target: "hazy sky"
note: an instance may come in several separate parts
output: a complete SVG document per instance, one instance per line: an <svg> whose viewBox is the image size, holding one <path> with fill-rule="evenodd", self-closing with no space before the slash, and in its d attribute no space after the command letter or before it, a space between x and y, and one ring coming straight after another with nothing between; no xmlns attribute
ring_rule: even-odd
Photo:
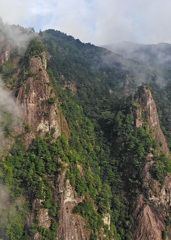
<svg viewBox="0 0 171 240"><path fill-rule="evenodd" d="M171 0L1 0L0 9L0 15L6 23L17 24L27 27L34 27L36 31L52 28L64 32L77 38L84 42L90 42L98 45L124 41L131 41L145 43L152 43L167 42L171 43Z"/></svg>

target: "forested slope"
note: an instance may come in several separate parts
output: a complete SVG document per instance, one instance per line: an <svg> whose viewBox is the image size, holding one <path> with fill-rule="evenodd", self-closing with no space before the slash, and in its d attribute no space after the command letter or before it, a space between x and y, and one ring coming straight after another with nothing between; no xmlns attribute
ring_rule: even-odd
<svg viewBox="0 0 171 240"><path fill-rule="evenodd" d="M11 148L1 156L1 172L2 191L6 197L6 201L0 209L2 218L1 237L5 239L58 239L119 239L166 239L170 226L169 205L170 183L169 176L170 168L169 148L171 144L170 135L171 107L170 100L170 81L166 79L165 87L160 88L153 70L145 70L144 77L144 84L137 89L139 82L137 69L143 70L140 63L126 59L105 49L89 44L84 44L70 36L54 30L48 30L34 35L34 40L29 43L25 53L17 51L17 56L11 53L11 49L19 47L14 44L5 46L1 56L8 50L8 57L1 66L1 74L7 88L12 90L21 111L20 119L17 127L10 128L10 121L2 120L5 133L5 138L9 140ZM148 213L152 224L151 227L146 217ZM11 206L11 211L7 211L8 206ZM9 118L13 117L9 114Z"/></svg>

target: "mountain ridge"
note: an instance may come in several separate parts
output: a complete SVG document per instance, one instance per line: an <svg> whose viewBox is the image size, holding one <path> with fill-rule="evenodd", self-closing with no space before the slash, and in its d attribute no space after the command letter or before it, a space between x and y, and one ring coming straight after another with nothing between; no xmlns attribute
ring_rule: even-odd
<svg viewBox="0 0 171 240"><path fill-rule="evenodd" d="M161 240L169 231L169 196L170 192L169 177L169 159L165 154L169 156L167 145L159 123L156 106L151 93L151 89L155 96L160 93L156 79L150 72L148 82L151 86L144 85L135 93L137 85L135 76L120 56L111 54L111 52L89 44L83 44L78 40L54 30L49 30L42 33L28 45L25 55L20 57L19 61L15 61L16 56L9 53L8 57L1 67L2 76L8 88L13 89L18 102L22 105L24 125L15 139L15 143L7 157L1 161L1 165L3 173L2 182L10 188L10 202L16 201L18 195L23 197L30 203L27 216L21 210L14 219L17 225L13 224L8 220L7 225L3 229L6 233L2 237L6 239L12 239L13 233L18 233L14 239L100 239L143 239L148 238ZM161 215L157 229L152 224L150 228L146 217L150 212L151 221L155 224L158 217L157 206ZM156 97L166 112L170 110ZM165 132L169 135L169 126L164 125ZM168 104L170 94L165 95ZM170 120L161 114L164 120ZM23 138L27 148L23 147ZM16 212L18 207L14 207Z"/></svg>

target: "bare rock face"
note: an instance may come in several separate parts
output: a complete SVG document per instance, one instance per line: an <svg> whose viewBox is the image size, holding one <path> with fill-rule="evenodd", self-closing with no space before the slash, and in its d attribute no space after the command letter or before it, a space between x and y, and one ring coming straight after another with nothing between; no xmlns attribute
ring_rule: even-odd
<svg viewBox="0 0 171 240"><path fill-rule="evenodd" d="M141 127L145 121L149 126L149 127L152 131L153 138L154 137L157 141L160 146L161 146L161 150L168 156L169 155L169 151L167 145L165 137L160 127L160 125L157 110L155 102L153 98L150 90L145 87L140 87L138 90L138 95L135 100L139 105L139 107L137 110L137 116L136 123L136 127Z"/></svg>
<svg viewBox="0 0 171 240"><path fill-rule="evenodd" d="M3 36L0 36L0 65L4 64L7 61L11 59L13 61L12 62L15 67L17 66L19 60L19 56L13 56L13 59L12 59L11 58L12 52L17 46L18 48L18 45L11 40L7 39L9 40L5 39Z"/></svg>
<svg viewBox="0 0 171 240"><path fill-rule="evenodd" d="M155 240L162 240L162 230L163 232L165 228L164 221L163 223L160 219L160 215L154 210L156 209L149 206L150 205L145 205L143 209L139 214L138 218L137 219L137 226L134 233L133 238L133 239L140 240L148 239Z"/></svg>
<svg viewBox="0 0 171 240"><path fill-rule="evenodd" d="M83 198L77 198L76 193L72 187L69 181L70 180L65 180L66 173L66 169L59 177L58 179L57 186L57 197L60 203L59 218L59 220L58 239L65 240L85 240L90 239L90 232L87 228L86 226L86 222L84 218L78 214L73 214L73 210L76 205L78 205L78 203L83 201Z"/></svg>
<svg viewBox="0 0 171 240"><path fill-rule="evenodd" d="M166 177L162 187L158 180L154 180L150 174L150 168L154 161L150 161L146 163L141 176L143 180L142 188L144 193L139 196L136 203L133 207L133 216L134 222L133 235L133 239L140 240L146 239L155 240L162 240L162 234L165 229L165 220L168 212L171 205L171 177L169 176Z"/></svg>
<svg viewBox="0 0 171 240"><path fill-rule="evenodd" d="M9 60L10 56L10 50L8 49L3 53L1 54L0 61L0 65L4 63Z"/></svg>
<svg viewBox="0 0 171 240"><path fill-rule="evenodd" d="M5 38L4 40L3 36L0 36L0 51L1 49L0 56L0 65L4 63L10 59L10 52L12 48L12 43L10 44L11 43L6 43Z"/></svg>
<svg viewBox="0 0 171 240"><path fill-rule="evenodd" d="M42 53L42 57L32 57L30 61L29 71L25 73L27 77L23 84L19 89L17 96L17 102L21 105L22 109L22 118L25 123L27 123L27 128L29 127L29 132L24 126L19 129L19 132L26 132L24 138L26 144L29 145L34 137L38 134L41 136L45 136L46 133L51 133L49 134L55 138L61 135L62 129L66 129L67 125L66 121L64 117L60 111L56 102L55 94L54 94L52 86L50 84L50 80L48 75L46 71L46 57L45 53Z"/></svg>
<svg viewBox="0 0 171 240"><path fill-rule="evenodd" d="M27 220L27 223L28 227L31 227L35 219L37 219L38 223L38 225L48 229L50 227L51 223L51 218L49 216L48 209L44 208L41 207L41 203L44 201L40 199L35 199L33 202L32 207L32 211ZM35 214L35 209L36 210L39 210L37 211L36 212Z"/></svg>
<svg viewBox="0 0 171 240"><path fill-rule="evenodd" d="M154 164L153 158L153 154L149 154L147 157L147 161L141 174L142 184L142 190L143 194L140 195L132 209L132 214L134 221L132 232L133 232L133 239L138 240L150 239L151 240L163 240L163 231L165 231L165 222L167 214L171 205L171 176L169 175L165 178L162 184L151 176L150 171L151 166ZM145 87L141 87L138 92L138 96L136 96L136 101L138 104L136 124L136 127L141 127L144 123L148 124L149 129L152 130L153 136L161 146L161 150L167 155L169 155L169 151L167 145L164 135L160 127L156 106L151 93L150 90Z"/></svg>
<svg viewBox="0 0 171 240"><path fill-rule="evenodd" d="M111 221L111 217L109 213L107 213L103 215L103 221L106 226L107 224L109 231L110 229Z"/></svg>

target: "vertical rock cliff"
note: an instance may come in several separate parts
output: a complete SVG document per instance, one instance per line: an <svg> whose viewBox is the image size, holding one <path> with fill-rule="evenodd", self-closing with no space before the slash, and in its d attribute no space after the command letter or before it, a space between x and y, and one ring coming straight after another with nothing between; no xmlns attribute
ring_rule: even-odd
<svg viewBox="0 0 171 240"><path fill-rule="evenodd" d="M158 144L161 146L161 150L168 156L169 152L166 141L165 137L161 129L158 116L156 105L153 98L150 90L145 87L141 86L143 87L139 87L139 89L137 93L135 101L139 104L139 108L137 110L136 127L140 127L143 126L144 123L147 123L149 127L149 128L152 132L153 137L157 140Z"/></svg>
<svg viewBox="0 0 171 240"><path fill-rule="evenodd" d="M0 65L4 63L10 59L11 52L15 45L14 44L12 41L7 41L7 38L6 40L2 34L0 37Z"/></svg>
<svg viewBox="0 0 171 240"><path fill-rule="evenodd" d="M69 180L66 180L66 169L59 177L57 183L57 199L60 201L59 219L58 239L69 240L73 239L76 240L83 240L90 239L90 230L88 230L86 224L87 226L86 220L78 214L74 214L73 211L74 207L78 205L78 203L83 201L83 198L79 197L78 196L78 195L73 188L70 183Z"/></svg>
<svg viewBox="0 0 171 240"><path fill-rule="evenodd" d="M138 197L137 201L132 208L132 215L134 220L133 229L133 239L140 240L148 239L153 240L162 240L163 238L164 231L166 231L166 226L165 222L168 215L171 202L171 179L170 175L166 176L162 182L155 180L151 174L150 169L154 166L153 154L149 154L147 157L147 161L143 170L141 174L142 184L142 194ZM136 123L136 127L142 127L145 123L152 132L153 137L156 139L160 147L160 150L168 156L169 152L167 145L166 140L160 126L157 110L155 103L150 90L143 86L139 88L138 92L135 99L136 103L138 103ZM169 237L169 230L168 235Z"/></svg>
<svg viewBox="0 0 171 240"><path fill-rule="evenodd" d="M16 130L17 134L23 134L23 138L26 145L29 146L34 138L38 135L43 137L47 134L56 139L60 136L62 132L67 135L69 132L68 124L58 105L58 100L51 85L49 77L46 70L47 64L46 57L46 53L42 52L40 56L32 56L29 61L27 70L24 70L24 81L21 82L20 77L21 73L23 79L23 73L22 69L18 74L18 87L16 89L16 96L17 102L21 107L23 124ZM54 192L54 198L57 203L58 201L59 209L58 216L59 220L58 235L58 239L69 240L73 239L78 240L85 240L90 238L90 231L87 227L87 223L85 219L78 214L72 212L74 208L79 202L83 201L83 198L79 197L75 190L71 185L69 181L66 177L67 165L64 164L64 170L59 176L56 183L56 189ZM28 227L31 227L36 218L39 226L49 229L51 225L51 218L48 213L48 209L41 207L41 203L46 199L35 199L32 204L32 212L28 219ZM37 233L30 239L41 239L41 233ZM56 161L60 161L60 159L56 159Z"/></svg>
<svg viewBox="0 0 171 240"><path fill-rule="evenodd" d="M125 101L116 103L114 90L111 90L110 99L100 91L99 95L90 87L93 79L86 85L84 81L88 79L88 65L84 65L86 73L77 86L76 82L70 83L70 79L64 77L62 71L66 73L70 70L70 74L65 74L74 79L77 77L75 68L68 68L72 61L76 63L78 51L71 61L67 61L67 51L72 55L75 50L71 51L69 47L73 40L66 44L68 50L62 54L62 58L48 63L57 66L53 73L58 83L64 82L60 92L63 105L61 106L53 85L48 74L47 65L46 46L39 40L32 41L25 54L20 60L11 58L11 52L16 46L13 42L4 43L4 38L0 36L0 49L4 48L0 53L0 65L7 61L15 68L15 73L10 76L15 79L8 87L13 89L17 102L21 109L21 123L12 136L14 141L16 136L16 144L10 153L0 162L4 170L5 180L12 190L15 184L14 193L24 195L23 206L28 199L29 205L28 214L25 218L27 223L20 230L29 235L25 239L36 240L42 239L75 240L86 240L90 239L107 240L119 239L146 240L163 240L163 236L167 234L169 240L170 233L166 223L168 219L171 202L171 178L169 174L159 180L154 176L155 156L159 158L163 152L169 158L169 152L166 140L160 126L156 105L150 90L145 86L139 87L138 92L132 97L125 98L132 101L125 105ZM129 94L134 83L130 75L126 73L124 83L120 93ZM64 51L59 42L50 42L55 48ZM91 95L97 97L97 106L93 106ZM91 110L86 117L84 110L89 108ZM101 88L97 81L93 88ZM86 87L90 91L90 95L84 93ZM149 140L150 144L149 149L145 143ZM26 149L22 146L22 139L26 145ZM141 154L134 154L137 148ZM117 79L120 75L114 71ZM82 94L78 97L80 88ZM86 109L83 101L87 102ZM153 145L153 138L157 141ZM58 66L58 60L62 62ZM91 113L95 114L91 119ZM51 55L52 61L55 56ZM68 87L72 94L70 95ZM61 42L65 41L64 37Z"/></svg>
<svg viewBox="0 0 171 240"><path fill-rule="evenodd" d="M56 138L61 135L62 129L67 131L67 125L66 121L64 117L59 109L56 97L52 87L50 81L49 77L46 71L46 64L47 66L46 57L46 53L43 51L40 57L31 57L29 64L28 71L24 72L25 76L25 80L17 90L17 102L21 105L22 111L22 118L25 124L19 130L19 132L24 133L25 144L29 145L34 137L38 134L41 136L45 136L48 132L52 137Z"/></svg>

